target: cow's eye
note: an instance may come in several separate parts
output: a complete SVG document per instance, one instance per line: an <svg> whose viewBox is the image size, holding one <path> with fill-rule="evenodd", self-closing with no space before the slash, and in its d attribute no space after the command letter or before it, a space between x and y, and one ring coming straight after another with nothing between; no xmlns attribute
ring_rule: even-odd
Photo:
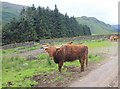
<svg viewBox="0 0 120 89"><path fill-rule="evenodd" d="M45 51L48 51L48 48L46 48Z"/></svg>

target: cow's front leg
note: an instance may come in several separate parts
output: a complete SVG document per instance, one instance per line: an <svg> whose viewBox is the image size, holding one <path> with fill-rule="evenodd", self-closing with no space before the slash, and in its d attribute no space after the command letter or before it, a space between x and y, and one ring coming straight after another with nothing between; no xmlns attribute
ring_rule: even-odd
<svg viewBox="0 0 120 89"><path fill-rule="evenodd" d="M58 65L58 69L60 73L61 72L62 64L63 66L63 61L60 61Z"/></svg>

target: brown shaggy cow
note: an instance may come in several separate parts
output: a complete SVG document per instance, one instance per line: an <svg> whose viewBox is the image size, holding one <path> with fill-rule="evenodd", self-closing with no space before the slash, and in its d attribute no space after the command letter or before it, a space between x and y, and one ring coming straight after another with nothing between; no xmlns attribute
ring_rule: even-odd
<svg viewBox="0 0 120 89"><path fill-rule="evenodd" d="M118 40L118 36L110 36L110 41L112 42L113 41L117 41Z"/></svg>
<svg viewBox="0 0 120 89"><path fill-rule="evenodd" d="M118 40L118 36L114 36L114 41L117 41Z"/></svg>
<svg viewBox="0 0 120 89"><path fill-rule="evenodd" d="M63 62L70 62L78 59L81 64L81 72L84 71L84 63L86 58L86 66L87 68L88 60L88 47L83 45L74 45L70 44L72 45L64 45L57 49L56 50L56 51L53 55L54 62L58 64L59 69L58 69L60 73L61 71L61 67L62 69Z"/></svg>
<svg viewBox="0 0 120 89"><path fill-rule="evenodd" d="M45 51L49 54L49 58L50 56L52 60L53 58L53 54L55 53L56 49L60 48L62 45L60 46L50 46L47 44L43 44L43 46L42 46ZM65 45L70 45L74 42L69 42Z"/></svg>

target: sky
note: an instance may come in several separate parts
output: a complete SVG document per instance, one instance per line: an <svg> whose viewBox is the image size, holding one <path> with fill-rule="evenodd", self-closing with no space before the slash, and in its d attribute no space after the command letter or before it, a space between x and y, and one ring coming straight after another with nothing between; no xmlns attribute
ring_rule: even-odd
<svg viewBox="0 0 120 89"><path fill-rule="evenodd" d="M43 7L47 7L47 5L50 9L54 9L55 5L56 4L58 8L59 12L61 12L63 14L67 13L70 16L79 17L83 16L92 17L98 18L97 19L111 25L118 24L118 4L119 0L2 0L0 1L8 2L16 4L24 5L28 6L32 6L33 3L36 7L40 6Z"/></svg>

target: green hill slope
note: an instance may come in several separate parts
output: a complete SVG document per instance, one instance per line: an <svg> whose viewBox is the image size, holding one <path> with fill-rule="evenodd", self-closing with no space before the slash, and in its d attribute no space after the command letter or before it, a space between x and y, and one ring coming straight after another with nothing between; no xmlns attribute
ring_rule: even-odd
<svg viewBox="0 0 120 89"><path fill-rule="evenodd" d="M115 32L115 30L111 25L107 24L103 23L105 22L100 21L93 17L89 17L84 16L80 17L77 17L76 20L77 20L79 24L81 24L89 26L92 33L93 34L110 34L114 32Z"/></svg>
<svg viewBox="0 0 120 89"><path fill-rule="evenodd" d="M18 18L19 18L19 16L20 12L23 7L27 7L25 6L14 4L9 3L5 2L0 2L1 3L0 6L0 16L2 16L2 19L0 17L0 22L2 20L3 24L5 22L9 22L11 18L15 17Z"/></svg>
<svg viewBox="0 0 120 89"><path fill-rule="evenodd" d="M76 19L80 25L81 24L86 25L90 27L92 34L109 34L114 32L115 30L114 31L115 27L114 29L111 25L107 24L103 23L105 22L100 21L93 17L88 17L82 16L84 17L77 17ZM2 20L0 17L0 21L2 21L4 23L11 21L9 20L12 19L14 17L19 18L19 14L22 8L25 7L26 7L26 6L14 4L9 3L5 2L0 2L1 3L0 6L0 16L2 16Z"/></svg>

